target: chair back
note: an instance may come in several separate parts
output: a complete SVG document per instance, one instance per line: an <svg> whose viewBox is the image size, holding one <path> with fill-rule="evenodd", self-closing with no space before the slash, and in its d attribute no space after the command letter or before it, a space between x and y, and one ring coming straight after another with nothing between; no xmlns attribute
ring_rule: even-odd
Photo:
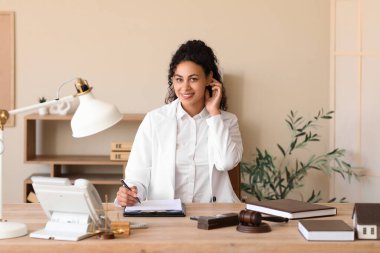
<svg viewBox="0 0 380 253"><path fill-rule="evenodd" d="M229 171L229 175L232 186L235 193L239 199L241 199L240 184L241 183L240 176L240 162L238 165L233 168L233 169Z"/></svg>

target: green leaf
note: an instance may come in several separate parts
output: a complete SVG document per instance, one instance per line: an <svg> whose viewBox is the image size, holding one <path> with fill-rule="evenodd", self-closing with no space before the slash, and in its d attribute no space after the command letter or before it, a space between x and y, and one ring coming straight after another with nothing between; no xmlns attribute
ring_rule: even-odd
<svg viewBox="0 0 380 253"><path fill-rule="evenodd" d="M318 191L318 192L316 195L314 190L313 189L312 194L307 201L308 202L312 203L319 202L321 199L320 194L321 196L321 191Z"/></svg>
<svg viewBox="0 0 380 253"><path fill-rule="evenodd" d="M332 151L328 153L327 154L327 155L331 155L335 154L338 150L338 148L337 148Z"/></svg>
<svg viewBox="0 0 380 253"><path fill-rule="evenodd" d="M286 156L284 149L280 146L282 145L277 144L277 145L284 157L285 157L285 154Z"/></svg>
<svg viewBox="0 0 380 253"><path fill-rule="evenodd" d="M291 122L287 120L285 120L288 124L291 129L294 130L293 126Z"/></svg>
<svg viewBox="0 0 380 253"><path fill-rule="evenodd" d="M291 143L290 147L290 151L289 154L290 154L292 150L293 150L297 142L297 138Z"/></svg>
<svg viewBox="0 0 380 253"><path fill-rule="evenodd" d="M302 132L298 134L294 137L299 137L307 134L304 132Z"/></svg>
<svg viewBox="0 0 380 253"><path fill-rule="evenodd" d="M346 201L346 197L342 197L344 198L341 198L339 202L342 203L348 202Z"/></svg>
<svg viewBox="0 0 380 253"><path fill-rule="evenodd" d="M295 124L304 118L302 117L300 117L296 119L294 123Z"/></svg>

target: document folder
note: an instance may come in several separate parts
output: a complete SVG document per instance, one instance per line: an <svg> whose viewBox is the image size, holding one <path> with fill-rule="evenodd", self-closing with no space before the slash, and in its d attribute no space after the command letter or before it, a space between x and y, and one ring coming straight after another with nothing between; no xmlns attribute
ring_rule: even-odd
<svg viewBox="0 0 380 253"><path fill-rule="evenodd" d="M148 200L134 206L129 206L124 209L123 215L126 217L183 217L186 215L185 208L184 204L178 198L173 200Z"/></svg>

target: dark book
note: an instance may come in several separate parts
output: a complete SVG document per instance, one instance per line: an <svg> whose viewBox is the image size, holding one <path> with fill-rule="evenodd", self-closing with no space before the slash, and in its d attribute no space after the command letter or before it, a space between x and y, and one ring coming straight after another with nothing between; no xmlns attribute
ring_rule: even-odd
<svg viewBox="0 0 380 253"><path fill-rule="evenodd" d="M203 229L208 230L219 228L230 226L235 226L239 224L238 214L236 213L225 213L227 214L222 214L214 216L201 216L198 218L198 222L197 226L199 229Z"/></svg>
<svg viewBox="0 0 380 253"><path fill-rule="evenodd" d="M271 200L259 201L247 202L246 207L249 210L251 210L265 214L282 217L290 219L295 219L316 217L336 215L337 211L335 207L328 206L317 204L288 199L282 199L278 200Z"/></svg>
<svg viewBox="0 0 380 253"><path fill-rule="evenodd" d="M306 240L329 241L354 241L354 231L348 224L341 220L300 220L298 223L298 229L303 236Z"/></svg>

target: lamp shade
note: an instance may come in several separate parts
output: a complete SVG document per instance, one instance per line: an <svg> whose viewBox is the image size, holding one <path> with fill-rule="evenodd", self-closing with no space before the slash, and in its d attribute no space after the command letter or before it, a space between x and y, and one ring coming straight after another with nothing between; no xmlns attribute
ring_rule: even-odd
<svg viewBox="0 0 380 253"><path fill-rule="evenodd" d="M113 105L96 99L91 92L89 92L79 96L79 105L71 121L72 135L76 138L84 137L95 134L104 130L114 125L120 121L123 117L117 108Z"/></svg>

